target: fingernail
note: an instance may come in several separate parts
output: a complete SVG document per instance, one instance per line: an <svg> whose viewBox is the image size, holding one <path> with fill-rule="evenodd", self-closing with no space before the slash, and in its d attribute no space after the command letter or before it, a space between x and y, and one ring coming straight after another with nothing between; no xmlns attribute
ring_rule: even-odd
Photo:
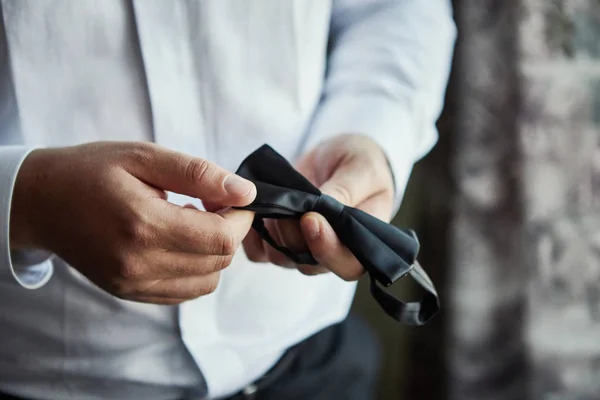
<svg viewBox="0 0 600 400"><path fill-rule="evenodd" d="M253 184L249 181L238 176L239 175L232 174L227 177L224 183L224 187L228 194L235 197L243 197L247 195L253 188Z"/></svg>
<svg viewBox="0 0 600 400"><path fill-rule="evenodd" d="M319 222L316 217L307 217L304 224L305 234L310 240L314 240L318 239L321 233L321 230Z"/></svg>

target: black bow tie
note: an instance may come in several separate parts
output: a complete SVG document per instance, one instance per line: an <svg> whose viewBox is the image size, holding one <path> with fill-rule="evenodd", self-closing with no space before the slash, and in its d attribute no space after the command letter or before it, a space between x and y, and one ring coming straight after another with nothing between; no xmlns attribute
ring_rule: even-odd
<svg viewBox="0 0 600 400"><path fill-rule="evenodd" d="M289 249L279 245L272 239L263 222L264 218L281 219L285 218L298 219L307 212L314 211L324 216L333 228L340 240L354 255L371 277L370 289L373 296L387 314L396 320L409 325L422 325L428 322L439 310L438 296L432 282L416 260L419 249L419 244L415 231L398 228L382 221L360 210L346 206L331 197L324 194L299 173L280 155L268 145L263 145L244 160L236 173L253 182L257 189L257 196L253 203L243 209L255 212L253 227L266 242L296 263L316 265L316 261L310 253L294 253ZM425 291L425 296L418 302L404 303L382 289L377 282L387 287L406 275L410 275Z"/></svg>

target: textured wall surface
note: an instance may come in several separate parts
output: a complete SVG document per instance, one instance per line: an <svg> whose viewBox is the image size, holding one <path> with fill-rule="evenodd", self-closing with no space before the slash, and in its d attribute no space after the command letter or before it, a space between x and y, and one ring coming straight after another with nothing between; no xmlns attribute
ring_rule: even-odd
<svg viewBox="0 0 600 400"><path fill-rule="evenodd" d="M523 92L525 96L521 127L521 138L525 158L524 177L528 263L533 266L529 297L529 314L527 338L533 364L534 399L589 400L600 398L600 13L600 0L525 0L521 33L522 70L524 78Z"/></svg>
<svg viewBox="0 0 600 400"><path fill-rule="evenodd" d="M456 15L460 38L456 53L456 81L452 95L456 103L451 154L451 165L455 182L455 200L450 227L450 311L452 315L449 333L449 398L459 400L524 400L527 396L528 369L524 330L527 300L526 289L527 266L524 260L522 242L524 223L520 179L522 168L522 160L519 143L519 125L522 106L521 90L522 84L519 71L518 30L520 15L519 1L462 0L456 2Z"/></svg>
<svg viewBox="0 0 600 400"><path fill-rule="evenodd" d="M456 75L458 83L453 95L459 105L453 132L456 137L452 155L457 201L453 214L450 263L451 267L452 318L449 343L450 359L450 399L473 399L598 400L600 393L600 0L526 0L506 2L457 0L457 18L461 34Z"/></svg>
<svg viewBox="0 0 600 400"><path fill-rule="evenodd" d="M399 328L375 319L364 303L362 309L375 323L388 347L380 399L484 400L600 400L600 0L455 0L455 15L460 33L445 111L440 124L442 137L434 152L419 165L412 178L400 222L416 228L422 243L421 260L440 290L443 310L432 324L418 330Z"/></svg>

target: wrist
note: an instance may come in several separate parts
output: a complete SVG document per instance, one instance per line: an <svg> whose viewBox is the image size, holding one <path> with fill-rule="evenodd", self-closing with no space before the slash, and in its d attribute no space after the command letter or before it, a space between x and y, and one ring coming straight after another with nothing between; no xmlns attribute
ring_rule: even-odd
<svg viewBox="0 0 600 400"><path fill-rule="evenodd" d="M394 175L394 171L391 160L389 156L389 152L381 144L368 134L362 133L354 133L356 134L344 135L340 135L340 137L353 138L354 136L359 144L358 148L358 152L368 152L370 155L370 159L378 166L377 171L382 172L378 177L387 184L385 185L389 192L395 196L397 193L396 180Z"/></svg>
<svg viewBox="0 0 600 400"><path fill-rule="evenodd" d="M40 195L43 191L41 185L43 178L44 172L48 165L43 162L49 150L41 149L36 149L27 155L23 161L18 171L13 190L10 208L9 223L9 243L11 251L21 251L35 249L43 249L41 238L39 222L42 212L40 207L43 203L40 199Z"/></svg>

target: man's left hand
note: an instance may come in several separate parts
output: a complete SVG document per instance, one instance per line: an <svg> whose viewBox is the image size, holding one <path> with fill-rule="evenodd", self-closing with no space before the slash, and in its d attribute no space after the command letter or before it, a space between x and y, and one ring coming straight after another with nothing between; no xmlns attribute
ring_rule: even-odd
<svg viewBox="0 0 600 400"><path fill-rule="evenodd" d="M387 222L391 219L394 199L394 183L387 159L382 149L370 138L360 135L342 135L328 141L303 156L296 165L297 170L324 192L346 205L360 209ZM310 250L319 265L297 265L263 241L255 231L251 230L243 242L244 248L249 259L256 262L270 262L284 267L295 268L307 275L315 275L331 271L343 279L349 281L359 280L365 270L348 249L341 243L330 225L322 215L311 212L304 215L299 221L285 220L267 220L266 225L272 237L278 243L296 252Z"/></svg>

